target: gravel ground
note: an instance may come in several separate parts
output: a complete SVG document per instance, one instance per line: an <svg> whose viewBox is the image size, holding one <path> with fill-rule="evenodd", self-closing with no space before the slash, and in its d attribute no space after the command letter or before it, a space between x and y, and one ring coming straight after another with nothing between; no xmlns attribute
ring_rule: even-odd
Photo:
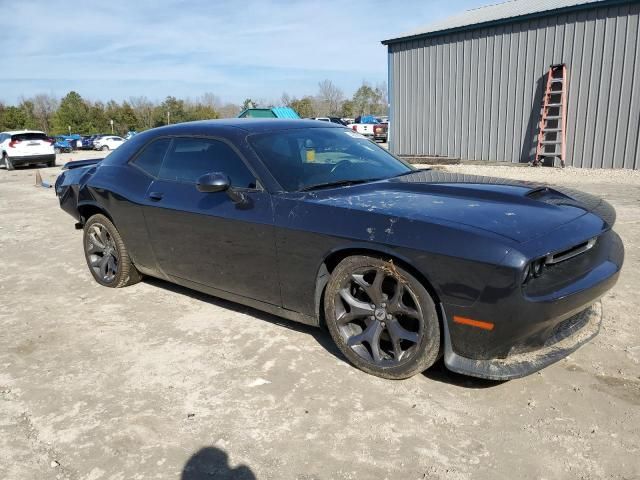
<svg viewBox="0 0 640 480"><path fill-rule="evenodd" d="M565 170L499 167L453 166L448 171L537 180L574 186L606 197L618 210L617 230L625 242L627 257L618 285L603 298L604 326L599 336L567 358L527 378L503 383L476 380L447 372L441 364L407 381L391 382L366 375L345 363L323 332L153 279L119 291L100 287L91 278L82 255L81 232L74 230L72 218L60 210L52 190L34 187L34 168L0 172L0 479L192 479L200 478L317 479L640 479L640 332L637 326L640 274L640 172ZM60 156L58 166L67 161L101 154L90 152ZM41 169L44 180L53 181L60 168Z"/></svg>

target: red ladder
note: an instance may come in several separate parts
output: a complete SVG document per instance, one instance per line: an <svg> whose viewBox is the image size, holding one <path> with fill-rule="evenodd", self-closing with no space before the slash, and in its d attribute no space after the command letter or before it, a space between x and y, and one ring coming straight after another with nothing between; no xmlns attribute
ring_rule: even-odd
<svg viewBox="0 0 640 480"><path fill-rule="evenodd" d="M566 140L566 112L568 80L567 75L567 69L565 63L556 65L551 65L548 72L545 93L543 99L539 126L538 139L535 159L531 165L536 166L541 166L546 158L551 158L554 163L556 158L560 159L561 166L565 168Z"/></svg>

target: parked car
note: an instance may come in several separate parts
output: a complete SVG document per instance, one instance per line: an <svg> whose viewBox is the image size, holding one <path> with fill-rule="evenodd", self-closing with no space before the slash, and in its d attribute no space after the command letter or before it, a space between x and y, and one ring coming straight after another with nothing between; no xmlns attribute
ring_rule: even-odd
<svg viewBox="0 0 640 480"><path fill-rule="evenodd" d="M95 139L96 135L84 135L86 136L82 136L81 147L81 149L86 150L93 150L93 140Z"/></svg>
<svg viewBox="0 0 640 480"><path fill-rule="evenodd" d="M351 130L328 122L299 120L231 119L170 125L138 134L105 159L70 162L54 184L62 209L71 214L84 231L84 254L91 274L100 285L122 287L138 282L146 274L311 325L326 325L338 348L352 364L371 374L396 379L409 377L430 367L441 354L449 370L494 380L525 376L568 355L597 334L602 317L598 301L617 281L624 257L623 243L612 229L616 213L606 201L574 190L527 182L415 169Z"/></svg>
<svg viewBox="0 0 640 480"><path fill-rule="evenodd" d="M0 156L2 163L7 170L13 170L15 166L20 166L41 164L45 164L50 167L55 166L55 161L56 157L53 142L44 132L31 130L19 130L0 133Z"/></svg>
<svg viewBox="0 0 640 480"><path fill-rule="evenodd" d="M347 124L337 117L312 117L311 119L313 120L329 122L335 123L339 125L346 126Z"/></svg>
<svg viewBox="0 0 640 480"><path fill-rule="evenodd" d="M93 145L93 149L95 149L96 142L102 138L103 137L109 136L112 134L95 134L97 135L93 135L92 143Z"/></svg>
<svg viewBox="0 0 640 480"><path fill-rule="evenodd" d="M65 153L72 152L73 148L69 140L65 136L59 135L53 139L54 150L56 154L61 153Z"/></svg>
<svg viewBox="0 0 640 480"><path fill-rule="evenodd" d="M374 126L374 141L388 142L388 138L389 126L388 121L383 121L381 120L379 124Z"/></svg>
<svg viewBox="0 0 640 480"><path fill-rule="evenodd" d="M102 150L104 151L117 149L126 140L121 137L109 135L99 137L94 143L94 148L97 150Z"/></svg>
<svg viewBox="0 0 640 480"><path fill-rule="evenodd" d="M375 117L371 115L364 115L356 117L354 124L347 125L358 133L371 138L377 141L387 141L388 125L382 123Z"/></svg>

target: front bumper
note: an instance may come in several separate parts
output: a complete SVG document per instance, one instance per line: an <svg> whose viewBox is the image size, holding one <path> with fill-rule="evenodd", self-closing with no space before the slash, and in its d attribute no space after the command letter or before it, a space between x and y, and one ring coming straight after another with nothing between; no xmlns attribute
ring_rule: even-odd
<svg viewBox="0 0 640 480"><path fill-rule="evenodd" d="M445 332L445 352L444 359L446 367L455 372L477 377L493 380L508 380L527 376L552 364L564 358L595 337L599 332L602 320L602 306L599 301L588 308L574 315L563 322L554 336L550 337L542 348L529 352L512 354L503 359L476 360L464 357L454 352L451 346L450 338L446 321L444 322Z"/></svg>
<svg viewBox="0 0 640 480"><path fill-rule="evenodd" d="M473 305L463 306L441 303L445 337L445 363L451 370L484 378L503 380L528 375L566 356L597 334L601 315L599 300L616 284L624 261L624 248L620 237L610 229L598 237L598 243L589 251L548 268L538 279L532 280L525 285L518 285L519 277L493 276L498 281L489 284ZM493 327L484 329L466 325L455 317L489 322Z"/></svg>

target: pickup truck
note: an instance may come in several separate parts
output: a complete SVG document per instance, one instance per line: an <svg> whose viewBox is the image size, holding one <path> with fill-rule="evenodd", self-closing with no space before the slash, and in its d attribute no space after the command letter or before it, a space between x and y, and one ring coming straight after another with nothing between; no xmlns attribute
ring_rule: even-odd
<svg viewBox="0 0 640 480"><path fill-rule="evenodd" d="M347 126L357 132L365 136L370 137L377 141L381 141L386 142L388 137L388 123L382 123L375 117L371 115L364 115L362 116L356 117L355 122Z"/></svg>

